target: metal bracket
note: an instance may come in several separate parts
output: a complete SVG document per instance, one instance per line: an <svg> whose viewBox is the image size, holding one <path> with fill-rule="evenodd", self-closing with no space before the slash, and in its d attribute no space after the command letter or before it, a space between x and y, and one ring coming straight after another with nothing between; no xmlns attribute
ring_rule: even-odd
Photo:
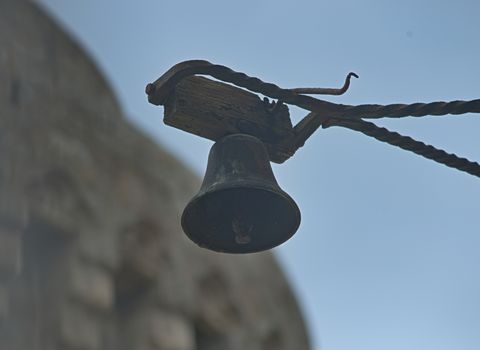
<svg viewBox="0 0 480 350"><path fill-rule="evenodd" d="M306 140L321 124L324 119L319 117L317 113L311 113L293 128L287 105L280 100L271 102L266 96L262 101L258 95L234 86L202 77L192 76L203 72L223 80L236 82L250 80L249 86L253 88L252 79L255 85L266 84L256 79L231 71L227 67L213 65L205 61L187 61L178 64L173 67L153 83L147 85L146 92L150 103L164 106L164 123L199 136L215 141L224 136L235 133L244 133L257 137L265 144L271 161L278 163L282 163L293 155L299 147L303 146ZM321 88L302 88L290 89L292 94L307 93L339 95L347 91L352 76L359 77L354 73L350 73L347 77L344 85L341 89ZM237 84L241 86L246 84Z"/></svg>
<svg viewBox="0 0 480 350"><path fill-rule="evenodd" d="M319 127L340 126L361 132L376 139L410 151L437 162L480 177L480 164L465 159L378 126L362 119L417 117L430 115L439 116L451 114L480 113L480 100L381 105L369 104L355 106L338 104L314 98L304 94L316 94L339 95L347 91L352 76L359 77L354 73L348 73L343 87L339 89L323 88L306 88L284 89L275 85L233 70L227 67L199 60L181 62L174 66L153 83L147 85L146 92L150 103L165 106L165 123L189 132L215 141L222 137L232 133L246 133L257 137L266 145L271 162L281 163L293 155ZM293 128L287 107L284 103L298 106L311 112ZM210 76L234 86L204 78L193 76L198 74ZM262 101L255 93L260 94L280 102Z"/></svg>

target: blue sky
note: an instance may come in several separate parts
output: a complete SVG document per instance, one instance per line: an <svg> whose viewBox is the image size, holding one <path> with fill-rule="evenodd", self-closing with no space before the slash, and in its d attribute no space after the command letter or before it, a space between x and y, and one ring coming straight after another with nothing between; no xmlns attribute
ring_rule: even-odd
<svg viewBox="0 0 480 350"><path fill-rule="evenodd" d="M301 302L315 350L445 350L449 349L476 350L480 349L480 209L480 180L348 130L332 128L318 131L292 159L274 167L278 182L297 202L302 211L302 223L297 235L275 251L286 271ZM318 86L339 87L350 70L359 74L346 95L328 98L334 102L353 104L370 103L422 102L480 98L480 3L475 1L267 1L153 1L41 0L90 52L112 85L130 119L199 174L203 174L211 142L163 125L161 108L148 104L143 91L146 83L154 80L175 63L188 59L200 58L223 64L283 87ZM378 123L474 160L480 161L480 115L430 117L421 119L383 120ZM307 113L292 107L292 116L296 121Z"/></svg>

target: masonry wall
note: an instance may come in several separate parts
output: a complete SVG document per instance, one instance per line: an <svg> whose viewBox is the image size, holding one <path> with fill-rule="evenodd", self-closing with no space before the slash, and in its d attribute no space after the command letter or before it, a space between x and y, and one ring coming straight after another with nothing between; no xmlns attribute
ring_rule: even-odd
<svg viewBox="0 0 480 350"><path fill-rule="evenodd" d="M281 271L270 253L235 256L212 253L199 248L186 239L179 225L179 218L185 204L198 189L200 181L170 155L140 133L125 120L118 103L96 67L80 48L36 6L28 2L13 0L0 0L0 350L46 349L134 349L203 350L308 349L308 339L296 301Z"/></svg>

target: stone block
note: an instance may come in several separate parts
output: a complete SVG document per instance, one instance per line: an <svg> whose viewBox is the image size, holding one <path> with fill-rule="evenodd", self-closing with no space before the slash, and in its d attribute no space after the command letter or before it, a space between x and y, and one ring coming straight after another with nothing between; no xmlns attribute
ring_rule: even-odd
<svg viewBox="0 0 480 350"><path fill-rule="evenodd" d="M168 350L195 350L195 339L193 326L188 320L179 315L160 312L152 314L150 321L150 329L152 342L157 349Z"/></svg>
<svg viewBox="0 0 480 350"><path fill-rule="evenodd" d="M67 304L63 306L60 321L60 341L62 348L80 350L97 350L101 349L102 336L101 332L100 321L92 314L80 306Z"/></svg>
<svg viewBox="0 0 480 350"><path fill-rule="evenodd" d="M99 311L105 311L110 310L113 305L114 297L114 285L113 278L109 270L107 270L99 266L93 265L86 262L75 260L70 267L69 282L70 295L81 302Z"/></svg>
<svg viewBox="0 0 480 350"><path fill-rule="evenodd" d="M117 235L108 229L96 229L93 233L92 231L86 232L80 232L78 243L80 256L85 260L93 264L99 265L105 268L113 271L117 268L119 261L119 252L117 240Z"/></svg>

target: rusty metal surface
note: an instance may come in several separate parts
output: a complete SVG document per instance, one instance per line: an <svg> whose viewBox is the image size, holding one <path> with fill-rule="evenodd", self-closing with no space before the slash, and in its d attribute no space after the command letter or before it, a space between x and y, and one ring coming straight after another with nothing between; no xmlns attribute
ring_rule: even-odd
<svg viewBox="0 0 480 350"><path fill-rule="evenodd" d="M420 116L433 115L437 116L451 114L462 114L470 112L480 113L480 99L469 101L435 102L430 103L398 104L383 105L369 104L354 106L333 103L296 93L305 89L300 88L292 89L283 89L272 83L264 82L259 79L233 70L225 66L215 64L201 60L192 60L176 64L157 80L153 83L147 85L146 91L150 102L157 105L163 104L166 97L179 81L188 76L199 74L208 75L220 80L234 84L254 92L260 93L271 98L280 100L288 104L294 105L316 113L320 116L327 116L331 118L346 119L377 118L397 118L411 116ZM339 94L331 92L343 89L322 89L326 90L332 90L329 94Z"/></svg>
<svg viewBox="0 0 480 350"><path fill-rule="evenodd" d="M468 173L480 177L480 165L457 156L424 144L409 137L403 136L362 120L367 119L413 117L451 115L470 113L480 113L480 100L403 104L392 104L388 105L368 104L355 106L333 103L302 94L303 93L331 94L335 95L345 92L348 88L351 76L357 76L351 72L347 77L344 87L337 89L309 88L283 89L275 85L233 70L227 67L200 60L193 60L180 63L170 68L167 72L154 82L147 85L146 90L149 102L156 105L162 105L177 83L186 77L197 74L208 75L212 77L289 104L295 105L312 112L294 128L297 137L292 144L291 155L323 124L330 126L343 126L415 153L435 161Z"/></svg>
<svg viewBox="0 0 480 350"><path fill-rule="evenodd" d="M360 78L359 77L356 73L352 72L350 72L347 76L345 80L344 84L342 88L298 88L288 89L298 94L306 94L327 95L341 95L345 93L348 89L350 85L350 81L352 76L356 78Z"/></svg>
<svg viewBox="0 0 480 350"><path fill-rule="evenodd" d="M232 134L221 139L212 146L204 179L200 190L187 205L182 215L181 223L184 231L190 239L200 246L215 251L229 253L251 253L273 248L289 239L298 229L301 218L300 210L292 198L280 188L274 176L265 146L260 140L252 136L243 134Z"/></svg>

